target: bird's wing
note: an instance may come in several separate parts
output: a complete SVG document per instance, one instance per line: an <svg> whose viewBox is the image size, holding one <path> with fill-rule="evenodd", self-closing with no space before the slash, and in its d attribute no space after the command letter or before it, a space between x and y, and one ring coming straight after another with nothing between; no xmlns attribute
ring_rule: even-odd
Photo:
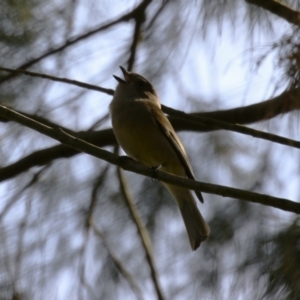
<svg viewBox="0 0 300 300"><path fill-rule="evenodd" d="M185 169L186 175L189 179L195 180L195 178L186 152L183 146L174 129L168 119L157 105L149 101L148 100L146 104L154 118L158 126L161 131L165 136L172 146L178 156L178 157ZM198 198L203 204L204 201L201 192L195 191Z"/></svg>

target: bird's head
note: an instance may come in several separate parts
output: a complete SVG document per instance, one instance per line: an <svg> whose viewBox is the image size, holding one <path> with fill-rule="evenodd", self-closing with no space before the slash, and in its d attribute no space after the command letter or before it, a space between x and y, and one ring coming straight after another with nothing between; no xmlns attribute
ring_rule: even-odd
<svg viewBox="0 0 300 300"><path fill-rule="evenodd" d="M136 73L131 72L127 72L121 65L120 68L124 76L124 79L114 75L113 76L119 83L115 91L115 98L128 98L128 100L143 99L158 101L158 97L156 92L153 86L150 82L140 75Z"/></svg>

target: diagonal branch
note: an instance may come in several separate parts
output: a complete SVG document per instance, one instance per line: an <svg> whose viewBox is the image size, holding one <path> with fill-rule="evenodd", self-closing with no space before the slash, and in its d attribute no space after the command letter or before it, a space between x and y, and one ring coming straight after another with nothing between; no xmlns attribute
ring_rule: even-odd
<svg viewBox="0 0 300 300"><path fill-rule="evenodd" d="M271 141L277 143L297 148L300 148L300 142L289 139L276 135L249 128L231 123L236 123L245 124L270 118L289 110L299 108L300 89L295 89L293 90L284 92L280 95L272 99L260 103L228 110L204 113L199 113L187 114L171 108L162 105L163 111L171 116L170 120L176 130L207 131L223 129L232 131ZM65 78L61 78L39 73L0 67L0 70L22 73L26 75L48 79L102 92L111 95L115 94L113 90L104 88L78 81ZM171 117L173 116L177 117L175 119ZM76 133L72 132L70 133L73 135ZM33 115L31 118L36 119ZM178 128L178 124L180 124L180 128ZM186 122L183 125L182 121Z"/></svg>
<svg viewBox="0 0 300 300"><path fill-rule="evenodd" d="M163 300L164 298L163 294L158 278L153 256L152 245L150 237L148 231L144 225L136 207L130 195L122 170L118 167L117 169L121 192L128 208L132 219L136 227L144 249L146 256L147 261L149 266L152 279L158 299Z"/></svg>
<svg viewBox="0 0 300 300"><path fill-rule="evenodd" d="M53 76L46 74L34 72L23 70L0 67L0 70L9 72L17 74L22 74L27 75L32 77L36 77L40 78L47 79L58 82L62 82L67 84L74 85L79 87L104 93L109 95L113 95L114 94L114 90L100 87L95 85L88 84L80 81L73 80L67 79L69 78L64 78Z"/></svg>
<svg viewBox="0 0 300 300"><path fill-rule="evenodd" d="M105 236L99 228L94 224L93 220L91 220L91 225L93 229L95 234L100 238L101 238L103 245L108 253L110 257L119 271L128 282L136 295L138 299L142 300L143 299L142 294L138 286L133 277L130 273L126 268L120 259L118 258L113 249L108 243L105 237Z"/></svg>
<svg viewBox="0 0 300 300"><path fill-rule="evenodd" d="M236 124L232 124L207 117L200 115L199 113L197 117L196 114L189 114L167 107L163 109L172 115L177 117L188 122L193 123L202 127L210 128L210 130L218 130L223 129L247 135L266 140L276 143L300 149L300 141L289 139L278 135L272 134L258 130L253 129L248 127Z"/></svg>
<svg viewBox="0 0 300 300"><path fill-rule="evenodd" d="M116 19L105 24L103 24L85 33L72 38L68 40L63 44L55 48L46 51L38 57L34 58L27 62L21 65L16 69L26 69L34 65L44 59L52 55L60 52L77 43L94 35L115 25L119 23L128 21L131 19L139 18L138 17L142 11L143 12L148 5L150 4L151 0L144 0L135 8L130 12ZM8 80L17 76L17 73L12 73L7 76L0 79L0 84Z"/></svg>
<svg viewBox="0 0 300 300"><path fill-rule="evenodd" d="M0 182L10 179L26 171L35 166L39 166L46 165L54 160L62 158L68 158L81 153L78 151L65 145L60 144L52 147L36 151L22 158L16 162L9 165L0 169ZM75 136L83 139L89 142L100 147L111 145L115 145L117 143L114 135L112 129L103 130L94 132L81 132L74 134Z"/></svg>
<svg viewBox="0 0 300 300"><path fill-rule="evenodd" d="M268 100L264 100L258 103L242 107L225 110L221 110L210 112L193 113L192 116L206 117L233 124L247 124L270 119L275 117L281 114L300 109L300 88L296 88L284 92L277 96ZM43 74L21 70L17 70L0 67L0 70L3 70L14 73L22 73L25 75L43 78L74 85L85 88L105 93L113 96L114 91L112 90L74 80L71 80L64 78L55 77L47 74ZM207 126L190 127L191 123L183 122L178 119L172 122L176 130L192 130L194 129L204 131L214 130L217 128L211 126ZM177 111L162 105L162 108L164 112L172 116ZM179 123L181 127L177 129Z"/></svg>
<svg viewBox="0 0 300 300"><path fill-rule="evenodd" d="M291 139L241 126L222 122L205 117L201 117L201 113L197 114L187 114L167 107L163 107L164 111L174 116L169 118L172 124L177 131L183 130L196 131L200 132L206 130L225 129L249 135L281 144L300 149L300 142ZM35 166L45 165L56 159L63 158L67 158L76 155L80 152L64 145L57 145L46 149L36 151L24 157L18 161L6 167L0 168L0 182L14 177L22 173ZM107 129L99 131L91 131L75 132L68 129L60 127L62 129L72 135L79 138L101 147L111 145L116 145L116 140L114 135L112 129ZM34 120L50 127L58 127L58 125L51 122L44 118L24 113L20 114L26 117L30 120ZM7 113L7 108L0 106L0 115L6 120L8 120ZM205 115L208 113L203 113Z"/></svg>
<svg viewBox="0 0 300 300"><path fill-rule="evenodd" d="M130 55L128 61L128 65L127 70L132 71L136 56L136 52L137 50L138 44L141 38L141 28L146 19L146 10L148 6L151 2L151 0L145 0L143 1L144 3L143 10L141 9L139 13L140 14L136 14L135 21L135 25L134 29L132 42L130 48Z"/></svg>
<svg viewBox="0 0 300 300"><path fill-rule="evenodd" d="M233 109L213 111L214 112L206 112L194 113L191 115L207 117L230 123L237 124L246 124L258 122L271 119L279 115L300 109L300 88L296 88L294 89L288 90L273 98L267 100L263 100L258 103L242 107L233 108ZM211 130L209 126L205 130Z"/></svg>
<svg viewBox="0 0 300 300"><path fill-rule="evenodd" d="M107 172L109 168L108 164L100 173L96 179L94 183L91 195L91 199L87 215L86 222L86 226L87 232L91 227L94 232L102 241L103 245L107 251L110 257L121 274L128 282L131 287L133 291L136 295L137 299L141 300L143 299L141 291L138 285L133 277L122 262L117 256L106 240L105 236L102 232L96 225L93 220L93 216L97 201L97 195L99 191L103 186L103 183L107 175Z"/></svg>
<svg viewBox="0 0 300 300"><path fill-rule="evenodd" d="M299 27L300 27L300 12L296 11L282 3L282 2L275 0L244 0L248 3L252 4L269 11L270 12L285 20L290 23Z"/></svg>
<svg viewBox="0 0 300 300"><path fill-rule="evenodd" d="M104 160L112 164L119 166L124 169L133 172L153 178L153 170L131 159L122 159L110 152L102 149L80 139L72 136L68 134L59 128L52 128L30 119L22 115L0 105L0 115L7 113L10 119L35 130L56 140L78 151L84 152L93 156ZM155 178L161 181L190 189L218 195L225 197L230 197L255 203L259 203L265 205L300 214L300 203L294 202L286 199L273 197L265 195L219 185L209 184L175 176L161 171L156 171Z"/></svg>

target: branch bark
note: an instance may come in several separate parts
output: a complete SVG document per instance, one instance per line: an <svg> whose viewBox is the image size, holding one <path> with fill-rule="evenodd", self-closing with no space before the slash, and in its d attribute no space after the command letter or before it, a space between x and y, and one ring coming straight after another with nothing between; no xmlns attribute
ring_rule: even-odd
<svg viewBox="0 0 300 300"><path fill-rule="evenodd" d="M300 25L300 13L285 5L282 2L274 0L246 0L246 2L252 4L269 11L270 12L285 20L290 23L299 27Z"/></svg>
<svg viewBox="0 0 300 300"><path fill-rule="evenodd" d="M42 60L52 55L63 51L71 46L75 45L79 42L84 40L117 24L122 22L126 22L132 19L138 19L142 11L143 14L147 7L153 0L144 0L136 7L130 12L119 17L114 20L101 25L85 33L72 38L68 40L60 46L52 49L49 49L39 56L17 67L17 69L26 69L36 64ZM9 80L19 75L16 73L12 73L0 79L0 84Z"/></svg>
<svg viewBox="0 0 300 300"><path fill-rule="evenodd" d="M151 240L148 231L144 225L132 198L131 197L129 191L127 187L126 181L121 168L118 167L117 169L120 185L120 189L126 204L129 210L132 219L137 229L142 245L146 255L146 259L148 263L150 270L151 276L158 300L163 300L165 299L163 295L162 289L159 282L154 260Z"/></svg>
<svg viewBox="0 0 300 300"><path fill-rule="evenodd" d="M152 178L154 177L159 180L164 182L180 186L193 190L197 190L208 193L219 195L225 197L230 197L255 203L259 203L265 205L300 214L300 203L295 202L286 199L273 197L265 195L213 184L209 184L175 176L161 171L157 171L153 174L153 170L129 158L123 159L108 151L102 149L94 145L70 135L59 128L52 128L30 119L10 109L0 106L0 115L3 115L3 111L7 112L12 120L35 130L56 140L57 140L78 152L79 151L84 152L93 156L104 160L110 163L121 167L122 169L140 174Z"/></svg>

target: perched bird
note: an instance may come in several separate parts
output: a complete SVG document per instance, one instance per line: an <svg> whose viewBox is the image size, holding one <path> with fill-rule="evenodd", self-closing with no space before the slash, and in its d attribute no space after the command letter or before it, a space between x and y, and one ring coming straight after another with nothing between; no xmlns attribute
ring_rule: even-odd
<svg viewBox="0 0 300 300"><path fill-rule="evenodd" d="M128 156L150 167L160 167L160 170L179 176L195 180L190 163L185 150L180 140L168 119L161 110L161 105L156 92L152 84L139 74L128 72L122 67L120 67L124 76L124 80L114 75L118 83L110 108L113 130L118 142ZM176 200L185 224L192 250L196 250L202 242L206 240L210 232L209 228L197 207L196 202L190 190L174 185L163 183L164 185ZM198 191L197 196L202 203L203 201L202 194Z"/></svg>

